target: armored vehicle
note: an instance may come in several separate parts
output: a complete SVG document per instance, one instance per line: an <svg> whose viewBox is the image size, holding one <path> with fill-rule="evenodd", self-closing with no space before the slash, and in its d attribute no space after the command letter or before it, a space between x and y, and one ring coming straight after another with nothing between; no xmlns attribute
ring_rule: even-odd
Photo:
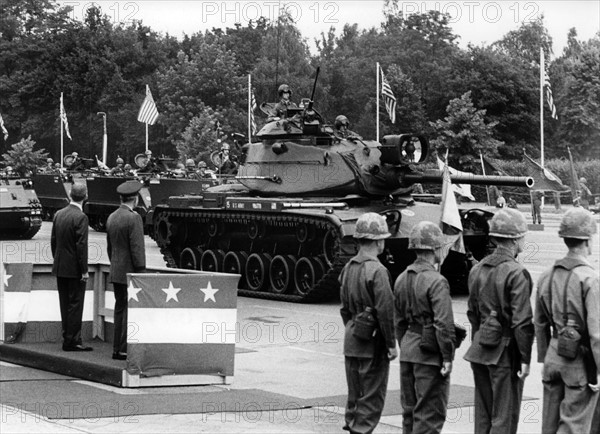
<svg viewBox="0 0 600 434"><path fill-rule="evenodd" d="M0 177L0 239L30 239L38 232L41 227L42 221L42 207L33 189L33 185L32 180L4 175Z"/></svg>
<svg viewBox="0 0 600 434"><path fill-rule="evenodd" d="M241 274L239 293L246 296L301 302L327 300L339 292L338 276L343 266L358 251L353 236L355 222L364 212L377 212L386 217L392 236L386 240L386 249L381 259L395 277L415 259L407 248L410 229L421 220L440 221L441 210L439 205L415 202L411 195L413 183L442 183L442 172L418 170L428 156L428 142L423 136L411 134L385 136L381 143L353 137L341 138L313 108L309 99L301 109L288 109L287 117L268 122L256 136L261 141L244 145L238 173L239 185L224 185L210 188L201 194L175 197L154 208L153 235L169 266L193 269ZM468 254L479 259L487 253L489 212L474 209L461 211L464 238ZM469 265L466 255L450 252L442 268L455 290L464 287ZM490 177L474 176L452 177L453 182L494 185L533 186L533 179L523 177Z"/></svg>

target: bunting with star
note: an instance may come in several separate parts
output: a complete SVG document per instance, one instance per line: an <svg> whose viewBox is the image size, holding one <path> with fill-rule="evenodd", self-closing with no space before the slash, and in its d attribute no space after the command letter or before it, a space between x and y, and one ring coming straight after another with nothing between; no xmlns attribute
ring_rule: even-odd
<svg viewBox="0 0 600 434"><path fill-rule="evenodd" d="M236 340L238 336L236 328L237 316L237 287L239 275L190 274L128 274L128 346L127 371L134 375L211 375L232 376Z"/></svg>
<svg viewBox="0 0 600 434"><path fill-rule="evenodd" d="M5 302L5 308L2 320L4 324L4 330L5 334L4 339L6 343L14 343L19 342L29 319L30 295L31 291L33 266L31 263L0 263L0 283L3 287Z"/></svg>

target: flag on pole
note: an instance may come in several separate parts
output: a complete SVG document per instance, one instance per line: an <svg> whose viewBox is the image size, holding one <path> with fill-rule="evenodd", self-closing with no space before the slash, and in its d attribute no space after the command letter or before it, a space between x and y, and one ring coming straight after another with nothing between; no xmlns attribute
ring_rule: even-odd
<svg viewBox="0 0 600 434"><path fill-rule="evenodd" d="M544 69L544 83L545 93L548 105L551 112L551 117L557 120L558 118L556 108L554 103L553 98L549 77L544 65L541 65Z"/></svg>
<svg viewBox="0 0 600 434"><path fill-rule="evenodd" d="M471 193L471 184L451 184L452 191L464 197L468 198L473 201L475 201L475 197ZM451 167L446 164L438 157L437 158L438 166L439 170L444 170L444 167L447 167L448 171L449 171L450 175L472 175L471 173L459 171Z"/></svg>
<svg viewBox="0 0 600 434"><path fill-rule="evenodd" d="M155 124L158 118L159 114L155 103L150 90L149 85L146 85L146 96L143 102L138 115L138 121L144 123L151 125Z"/></svg>
<svg viewBox="0 0 600 434"><path fill-rule="evenodd" d="M68 121L63 101L63 95L61 92L60 103L60 115L61 121L64 126L67 137L71 140L72 140L69 129Z"/></svg>
<svg viewBox="0 0 600 434"><path fill-rule="evenodd" d="M562 184L561 180L549 170L540 165L524 152L524 163L526 163L526 175L532 177L534 181L535 190L546 191L566 191L570 189Z"/></svg>
<svg viewBox="0 0 600 434"><path fill-rule="evenodd" d="M396 99L392 91L391 87L387 81L384 75L382 67L380 68L382 81L382 85L381 90L387 112L390 117L392 123L395 124L396 114Z"/></svg>
<svg viewBox="0 0 600 434"><path fill-rule="evenodd" d="M447 164L444 164L443 170L442 198L441 206L442 212L440 222L440 227L444 236L444 243L442 247L442 263L451 249L460 253L466 253L462 233L463 229L459 212L455 197L453 193L450 172Z"/></svg>
<svg viewBox="0 0 600 434"><path fill-rule="evenodd" d="M257 106L255 95L253 89L251 91L251 98L250 117L251 121L252 133L254 136L257 132L257 125L255 119L254 111L256 110Z"/></svg>
<svg viewBox="0 0 600 434"><path fill-rule="evenodd" d="M3 119L1 113L0 115L0 127L2 131L4 136L4 138L5 142L8 138L8 132L6 128L5 127Z"/></svg>

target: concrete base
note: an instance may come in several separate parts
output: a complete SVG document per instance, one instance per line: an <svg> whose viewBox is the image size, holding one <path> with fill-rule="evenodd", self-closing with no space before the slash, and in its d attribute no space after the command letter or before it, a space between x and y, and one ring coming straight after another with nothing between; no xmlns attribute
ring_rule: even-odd
<svg viewBox="0 0 600 434"><path fill-rule="evenodd" d="M544 231L544 225L542 224L528 224L528 230L533 231Z"/></svg>

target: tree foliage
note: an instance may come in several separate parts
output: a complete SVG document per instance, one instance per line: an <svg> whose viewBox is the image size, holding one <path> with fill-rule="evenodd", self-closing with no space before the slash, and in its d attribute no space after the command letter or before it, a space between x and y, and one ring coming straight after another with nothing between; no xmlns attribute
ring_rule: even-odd
<svg viewBox="0 0 600 434"><path fill-rule="evenodd" d="M45 163L48 157L48 153L43 149L34 150L35 142L30 136L12 145L10 150L3 154L2 156L7 165L12 167L21 176L25 176L29 173L34 173L37 167Z"/></svg>

